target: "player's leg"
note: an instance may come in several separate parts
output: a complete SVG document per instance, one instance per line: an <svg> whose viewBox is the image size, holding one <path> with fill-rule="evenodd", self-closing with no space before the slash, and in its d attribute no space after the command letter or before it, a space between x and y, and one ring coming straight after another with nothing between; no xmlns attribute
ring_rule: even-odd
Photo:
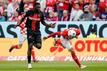
<svg viewBox="0 0 107 71"><path fill-rule="evenodd" d="M20 44L13 45L10 47L9 52L12 52L13 49L20 49L21 48L23 44L26 39L26 35L22 35L22 34L18 37L19 43Z"/></svg>
<svg viewBox="0 0 107 71"><path fill-rule="evenodd" d="M69 49L68 49L71 53L71 55L73 59L76 63L81 69L86 68L86 66L81 64L80 63L80 62L73 48Z"/></svg>
<svg viewBox="0 0 107 71"><path fill-rule="evenodd" d="M13 49L20 49L22 46L22 44L15 44L17 45L12 45L9 50L9 52L12 52Z"/></svg>
<svg viewBox="0 0 107 71"><path fill-rule="evenodd" d="M80 62L75 53L69 40L67 40L62 37L61 38L61 42L63 47L68 49L71 53L71 55L73 59L80 68L85 68L86 66L80 64Z"/></svg>
<svg viewBox="0 0 107 71"><path fill-rule="evenodd" d="M40 31L36 31L38 32L35 32L34 37L34 45L37 49L41 49L42 45L42 42L41 35Z"/></svg>
<svg viewBox="0 0 107 71"><path fill-rule="evenodd" d="M34 39L33 34L31 30L27 30L27 35L28 47L27 55L28 63L28 67L29 69L32 68L31 59L32 50Z"/></svg>
<svg viewBox="0 0 107 71"><path fill-rule="evenodd" d="M32 68L31 59L31 55L32 51L33 43L28 43L28 48L27 55L28 63L28 67L29 69Z"/></svg>
<svg viewBox="0 0 107 71"><path fill-rule="evenodd" d="M33 44L37 49L41 49L42 45L41 33L40 32L36 32L35 36L34 34L35 37L34 44ZM37 60L35 59L35 61L39 61ZM34 60L33 59L33 61L34 61Z"/></svg>
<svg viewBox="0 0 107 71"><path fill-rule="evenodd" d="M72 47L69 42L64 45L63 46L69 50L73 59L80 68L81 66L80 62L75 53Z"/></svg>
<svg viewBox="0 0 107 71"><path fill-rule="evenodd" d="M32 46L32 56L33 62L36 62L35 56L36 57L34 48Z"/></svg>
<svg viewBox="0 0 107 71"><path fill-rule="evenodd" d="M41 49L42 45L42 41L40 35L39 37L35 39L34 45L37 49Z"/></svg>
<svg viewBox="0 0 107 71"><path fill-rule="evenodd" d="M79 67L81 66L80 62L77 57L73 49L72 50L72 46L71 46L69 41L65 40L64 41L63 39L62 44L63 47L68 49L71 53L71 55L73 59L77 64Z"/></svg>
<svg viewBox="0 0 107 71"><path fill-rule="evenodd" d="M70 52L73 59L80 68L81 65L79 59L78 60L77 56L74 51L73 48L71 48L67 50L71 51Z"/></svg>

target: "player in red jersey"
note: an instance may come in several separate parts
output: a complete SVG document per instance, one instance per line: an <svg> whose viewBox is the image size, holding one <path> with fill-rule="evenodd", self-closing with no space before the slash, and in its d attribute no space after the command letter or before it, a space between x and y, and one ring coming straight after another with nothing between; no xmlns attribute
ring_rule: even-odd
<svg viewBox="0 0 107 71"><path fill-rule="evenodd" d="M78 37L80 34L80 30L76 28L71 28L67 29L63 30L65 31L57 32L53 33L46 37L44 37L44 40L53 36L56 36L57 35L61 37L58 39L57 38L57 43L55 44L58 44L59 46L59 44L63 46L63 47L68 49L70 52L73 59L80 68L82 69L86 67L85 65L81 65L79 60L76 55L72 45L70 41L71 40L74 38L78 38Z"/></svg>

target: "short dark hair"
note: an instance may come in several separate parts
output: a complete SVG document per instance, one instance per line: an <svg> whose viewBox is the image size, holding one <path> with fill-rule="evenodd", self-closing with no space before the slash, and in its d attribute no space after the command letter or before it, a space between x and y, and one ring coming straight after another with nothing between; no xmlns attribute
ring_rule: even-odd
<svg viewBox="0 0 107 71"><path fill-rule="evenodd" d="M37 1L34 5L34 12L39 13L38 10L39 7L40 9L40 3L37 3Z"/></svg>

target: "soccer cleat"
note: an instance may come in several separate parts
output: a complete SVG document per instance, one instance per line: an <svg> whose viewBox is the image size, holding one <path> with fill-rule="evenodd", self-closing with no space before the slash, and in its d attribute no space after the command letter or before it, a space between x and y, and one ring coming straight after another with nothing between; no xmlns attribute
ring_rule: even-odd
<svg viewBox="0 0 107 71"><path fill-rule="evenodd" d="M13 49L16 48L14 49L19 49L19 46L17 45L12 45L9 50L9 52L12 52Z"/></svg>
<svg viewBox="0 0 107 71"><path fill-rule="evenodd" d="M83 69L87 67L88 66L82 65L81 64L80 68Z"/></svg>
<svg viewBox="0 0 107 71"><path fill-rule="evenodd" d="M28 69L32 69L32 65L30 64L28 64Z"/></svg>
<svg viewBox="0 0 107 71"><path fill-rule="evenodd" d="M10 47L9 52L12 52L13 48L14 49L12 45L11 48Z"/></svg>

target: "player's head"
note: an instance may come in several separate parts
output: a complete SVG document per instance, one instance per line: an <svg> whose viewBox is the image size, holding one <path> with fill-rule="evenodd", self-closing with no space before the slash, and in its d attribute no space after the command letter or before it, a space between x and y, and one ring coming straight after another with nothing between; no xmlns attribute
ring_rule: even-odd
<svg viewBox="0 0 107 71"><path fill-rule="evenodd" d="M76 31L70 29L68 32L68 38L71 39L76 37Z"/></svg>
<svg viewBox="0 0 107 71"><path fill-rule="evenodd" d="M40 3L35 3L34 6L34 10L35 12L39 12L40 10Z"/></svg>

